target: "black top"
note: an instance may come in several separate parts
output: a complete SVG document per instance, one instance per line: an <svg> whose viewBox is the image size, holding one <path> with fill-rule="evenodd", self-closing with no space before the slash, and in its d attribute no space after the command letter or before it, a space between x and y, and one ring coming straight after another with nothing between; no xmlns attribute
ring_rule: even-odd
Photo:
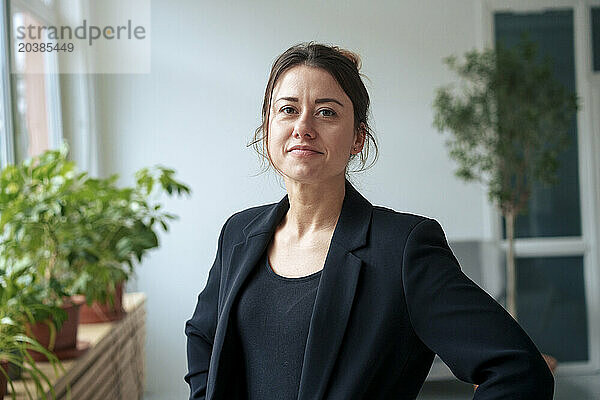
<svg viewBox="0 0 600 400"><path fill-rule="evenodd" d="M321 270L305 277L293 278L283 277L273 272L265 252L258 266L252 272L246 285L241 291L238 304L234 313L235 325L243 359L242 366L246 380L248 400L274 400L297 399L304 354L311 316L321 275Z"/></svg>

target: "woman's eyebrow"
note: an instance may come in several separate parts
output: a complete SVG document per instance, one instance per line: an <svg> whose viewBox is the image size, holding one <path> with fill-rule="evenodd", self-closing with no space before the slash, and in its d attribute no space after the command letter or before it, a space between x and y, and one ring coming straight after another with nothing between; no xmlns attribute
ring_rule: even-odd
<svg viewBox="0 0 600 400"><path fill-rule="evenodd" d="M321 98L315 100L315 104L325 103L329 102L333 102L338 104L342 107L344 107L344 105L339 101L334 98ZM276 103L282 100L284 100L294 102L298 102L298 98L296 97L280 97L274 102Z"/></svg>
<svg viewBox="0 0 600 400"><path fill-rule="evenodd" d="M317 99L315 100L315 104L330 102L333 102L338 104L342 107L344 107L344 105L339 101L334 98L320 98L322 99Z"/></svg>
<svg viewBox="0 0 600 400"><path fill-rule="evenodd" d="M294 102L298 102L298 98L296 97L280 97L273 103L276 103L282 100L284 100Z"/></svg>

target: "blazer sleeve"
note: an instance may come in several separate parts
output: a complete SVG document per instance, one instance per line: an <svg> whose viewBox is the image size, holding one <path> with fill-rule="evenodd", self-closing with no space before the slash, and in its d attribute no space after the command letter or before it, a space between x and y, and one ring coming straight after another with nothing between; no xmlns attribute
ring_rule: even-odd
<svg viewBox="0 0 600 400"><path fill-rule="evenodd" d="M417 335L423 343L440 357L460 380L479 385L473 398L479 400L506 399L553 399L554 378L539 351L529 337L507 311L482 289L462 273L458 262L448 245L442 228L437 221L427 218L416 225L408 236L403 255L403 284L410 320Z"/></svg>
<svg viewBox="0 0 600 400"><path fill-rule="evenodd" d="M210 270L207 282L205 287L198 296L197 304L192 317L186 322L185 331L187 338L187 352L188 372L183 379L190 385L190 399L205 399L208 373L213 343L217 324L218 304L221 271L222 245L226 222L219 236L217 252L214 262Z"/></svg>

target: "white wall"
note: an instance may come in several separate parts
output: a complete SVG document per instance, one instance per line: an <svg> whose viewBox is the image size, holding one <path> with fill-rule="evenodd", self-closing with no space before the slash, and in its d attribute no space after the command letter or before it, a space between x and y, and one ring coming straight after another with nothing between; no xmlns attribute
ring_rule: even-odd
<svg viewBox="0 0 600 400"><path fill-rule="evenodd" d="M162 239L162 247L150 255L139 270L137 288L148 295L147 389L152 398L186 398L188 391L182 378L186 371L184 323L191 315L197 294L204 286L215 252L218 232L225 219L236 210L281 199L284 192L273 175L252 176L259 171L257 157L245 145L259 122L259 111L270 66L275 57L293 43L310 40L333 43L358 52L363 57L363 68L372 100L373 122L380 145L380 160L372 170L357 177L358 189L373 202L399 210L428 215L440 221L450 240L476 240L488 236L485 193L476 185L465 185L453 176L454 164L447 158L443 137L432 128L434 89L453 78L440 59L452 53L461 54L481 43L481 15L476 0L394 1L373 3L355 0L341 2L293 2L263 1L213 2L192 0L152 1L152 73L148 75L97 75L98 125L101 174L121 173L123 183L132 183L132 173L140 167L160 163L177 169L179 178L193 186L193 197L188 200L167 200L168 209L182 217Z"/></svg>

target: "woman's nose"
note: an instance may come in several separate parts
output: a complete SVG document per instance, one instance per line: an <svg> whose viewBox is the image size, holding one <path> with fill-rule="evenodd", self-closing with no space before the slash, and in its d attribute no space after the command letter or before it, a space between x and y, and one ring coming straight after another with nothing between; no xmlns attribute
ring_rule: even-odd
<svg viewBox="0 0 600 400"><path fill-rule="evenodd" d="M312 138L316 137L316 132L314 127L312 123L311 116L309 113L302 113L298 118L295 123L294 128L293 135L299 138L304 137L308 137Z"/></svg>

